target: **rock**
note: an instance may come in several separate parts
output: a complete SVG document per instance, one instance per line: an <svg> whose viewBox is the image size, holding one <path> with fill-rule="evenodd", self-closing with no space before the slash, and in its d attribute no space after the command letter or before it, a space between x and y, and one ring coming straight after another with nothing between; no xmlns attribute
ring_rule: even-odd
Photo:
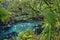
<svg viewBox="0 0 60 40"><path fill-rule="evenodd" d="M43 25L38 25L37 27L36 25L33 29L34 34L35 34L39 35L42 31L42 30L41 26Z"/></svg>

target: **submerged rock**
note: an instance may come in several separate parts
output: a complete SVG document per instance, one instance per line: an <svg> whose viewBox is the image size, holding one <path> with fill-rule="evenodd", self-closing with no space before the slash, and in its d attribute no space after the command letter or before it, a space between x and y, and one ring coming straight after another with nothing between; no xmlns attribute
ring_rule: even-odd
<svg viewBox="0 0 60 40"><path fill-rule="evenodd" d="M36 25L38 26L34 26L33 30L34 34L35 34L39 35L42 31L43 29L40 27L43 25Z"/></svg>
<svg viewBox="0 0 60 40"><path fill-rule="evenodd" d="M4 37L6 38L10 38L18 36L18 33L17 32L13 32L8 34Z"/></svg>

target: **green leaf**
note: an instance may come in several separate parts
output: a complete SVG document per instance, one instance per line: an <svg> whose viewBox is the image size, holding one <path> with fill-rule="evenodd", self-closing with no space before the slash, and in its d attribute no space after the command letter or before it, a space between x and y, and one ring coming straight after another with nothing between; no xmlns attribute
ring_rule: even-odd
<svg viewBox="0 0 60 40"><path fill-rule="evenodd" d="M54 24L55 26L56 21L54 13L49 9L51 8L47 8L43 10L43 14L47 20L49 24L53 26Z"/></svg>
<svg viewBox="0 0 60 40"><path fill-rule="evenodd" d="M5 9L1 7L0 8L0 20L4 22L5 20L6 22L6 20L10 15L9 16L10 12Z"/></svg>

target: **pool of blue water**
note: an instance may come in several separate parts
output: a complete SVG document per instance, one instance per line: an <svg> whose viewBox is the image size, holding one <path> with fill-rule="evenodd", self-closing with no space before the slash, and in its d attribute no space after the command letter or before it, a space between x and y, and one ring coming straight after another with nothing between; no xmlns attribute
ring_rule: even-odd
<svg viewBox="0 0 60 40"><path fill-rule="evenodd" d="M42 22L40 21L34 21L30 22L20 22L16 24L11 26L11 28L4 32L4 30L1 34L0 37L5 36L10 33L15 32L19 32L24 33L30 30L31 28L32 30L34 26L37 26L42 24Z"/></svg>

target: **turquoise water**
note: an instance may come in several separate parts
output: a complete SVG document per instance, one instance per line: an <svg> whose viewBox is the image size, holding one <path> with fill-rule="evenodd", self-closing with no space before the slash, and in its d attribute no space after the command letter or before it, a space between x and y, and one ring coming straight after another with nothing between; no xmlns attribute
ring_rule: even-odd
<svg viewBox="0 0 60 40"><path fill-rule="evenodd" d="M10 29L5 32L4 32L0 35L5 36L10 33L15 32L19 32L20 30L21 33L25 33L26 32L30 30L28 29L33 29L33 27L39 25L43 23L40 21L34 21L32 22L20 22L15 25L12 25Z"/></svg>

